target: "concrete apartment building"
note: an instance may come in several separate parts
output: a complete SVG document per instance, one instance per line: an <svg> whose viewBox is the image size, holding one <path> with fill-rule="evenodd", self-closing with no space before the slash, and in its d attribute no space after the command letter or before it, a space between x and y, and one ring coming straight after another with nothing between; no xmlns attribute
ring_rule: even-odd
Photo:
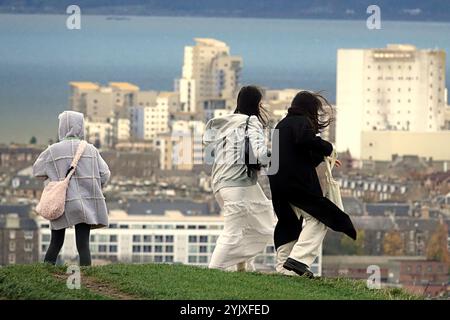
<svg viewBox="0 0 450 320"><path fill-rule="evenodd" d="M339 152L349 150L352 156L360 160L390 161L393 155L416 155L441 161L450 159L450 148L440 148L450 140L450 132L446 126L447 100L447 91L445 87L445 51L436 49L419 49L413 46L397 44L378 49L339 49L337 55L337 117L336 144Z"/></svg>
<svg viewBox="0 0 450 320"><path fill-rule="evenodd" d="M159 151L160 157L160 170L192 170L195 165L203 165L203 143L202 139L205 128L205 124L203 121L193 120L175 120L171 122L171 132L158 135L155 141L155 148Z"/></svg>
<svg viewBox="0 0 450 320"><path fill-rule="evenodd" d="M203 38L195 38L196 45L192 46L186 46L184 50L184 61L182 69L182 76L177 85L180 95L181 111L190 113L201 112L215 99L232 100L235 96L238 89L243 60L238 56L231 56L229 47L223 42L215 39Z"/></svg>
<svg viewBox="0 0 450 320"><path fill-rule="evenodd" d="M169 132L169 118L170 114L177 111L179 106L179 94L174 92L139 91L136 96L135 106L130 108L131 136L134 140L141 140L148 141L152 143L158 134Z"/></svg>
<svg viewBox="0 0 450 320"><path fill-rule="evenodd" d="M110 210L110 227L91 231L91 253L95 263L120 262L143 263L181 263L190 265L207 266L219 235L223 228L223 216L210 214L210 209L206 203L197 203L185 200L155 200L147 203L141 202L130 203L125 210ZM69 263L77 260L77 254L73 229L66 229L66 241L61 253L62 261ZM260 270L273 270L275 261L274 247L270 244L255 260L255 266ZM50 238L50 231L47 220L39 219L38 223L40 227L40 242L41 258L45 254ZM315 274L321 274L321 257L311 266Z"/></svg>
<svg viewBox="0 0 450 320"><path fill-rule="evenodd" d="M120 142L127 141L130 139L130 122L128 110L134 103L136 93L139 92L139 87L130 83L124 82L109 82L107 86L100 86L99 84L91 82L70 82L70 91L69 106L71 110L82 112L85 116L86 139L90 142L103 146L110 147L115 145Z"/></svg>
<svg viewBox="0 0 450 320"><path fill-rule="evenodd" d="M0 145L0 172L8 172L10 171L14 172L18 169L24 168L34 163L34 162L43 150L43 149L39 147L15 145L10 145L8 146L4 145Z"/></svg>
<svg viewBox="0 0 450 320"><path fill-rule="evenodd" d="M39 234L36 222L29 216L30 210L30 206L26 205L2 205L0 207L0 265L23 264L27 264L37 262L39 258Z"/></svg>

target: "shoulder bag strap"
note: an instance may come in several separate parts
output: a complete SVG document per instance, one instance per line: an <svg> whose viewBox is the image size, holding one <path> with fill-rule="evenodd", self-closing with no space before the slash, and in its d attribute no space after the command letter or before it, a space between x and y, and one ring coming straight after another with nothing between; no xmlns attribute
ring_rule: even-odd
<svg viewBox="0 0 450 320"><path fill-rule="evenodd" d="M333 150L330 156L329 157L325 157L324 161L326 165L326 171L325 173L328 181L334 180L333 179L332 173L332 169L333 169L337 159L337 155L335 150L333 148Z"/></svg>
<svg viewBox="0 0 450 320"><path fill-rule="evenodd" d="M81 157L87 145L87 142L83 140L79 143L79 145L76 152L71 164L71 165L66 175L66 179L70 179L74 173L74 172Z"/></svg>

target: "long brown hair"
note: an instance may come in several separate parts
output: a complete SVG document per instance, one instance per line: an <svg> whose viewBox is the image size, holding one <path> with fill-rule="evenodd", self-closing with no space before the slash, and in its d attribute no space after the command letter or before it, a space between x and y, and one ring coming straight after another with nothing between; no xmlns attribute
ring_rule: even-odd
<svg viewBox="0 0 450 320"><path fill-rule="evenodd" d="M263 126L267 126L269 119L268 112L261 104L262 99L263 95L261 91L258 87L254 86L245 86L240 89L237 99L237 106L234 113L238 113L245 114L249 116L255 115L259 120Z"/></svg>
<svg viewBox="0 0 450 320"><path fill-rule="evenodd" d="M288 110L288 114L302 115L307 117L310 120L316 134L320 132L327 127L334 121L333 114L333 109L331 105L326 98L319 93L317 93L306 91L298 92L292 101L291 106Z"/></svg>

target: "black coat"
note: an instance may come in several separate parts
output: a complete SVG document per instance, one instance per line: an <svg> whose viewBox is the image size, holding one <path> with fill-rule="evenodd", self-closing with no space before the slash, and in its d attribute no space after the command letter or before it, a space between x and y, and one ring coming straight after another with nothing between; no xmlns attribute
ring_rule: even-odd
<svg viewBox="0 0 450 320"><path fill-rule="evenodd" d="M301 221L298 220L289 203L303 210L335 231L342 232L356 240L356 231L348 215L341 210L333 203L323 196L316 170L317 166L322 162L325 156L329 156L332 152L333 146L328 142L316 136L310 122L305 116L289 114L276 125L279 135L278 143L273 140L273 153L277 151L279 164L277 173L269 176L273 205L278 218L278 223L275 230L275 247L297 239L301 230Z"/></svg>

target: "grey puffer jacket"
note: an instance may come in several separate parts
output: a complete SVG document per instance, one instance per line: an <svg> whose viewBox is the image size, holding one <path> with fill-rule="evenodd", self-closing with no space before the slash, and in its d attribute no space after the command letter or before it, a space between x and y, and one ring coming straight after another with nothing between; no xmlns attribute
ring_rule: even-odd
<svg viewBox="0 0 450 320"><path fill-rule="evenodd" d="M56 230L73 226L80 223L90 224L92 228L99 228L108 226L108 214L104 196L103 197L102 188L107 182L110 176L110 172L108 166L101 156L99 152L92 144L88 144L83 154L80 159L76 170L70 181L66 197L65 212L61 217L55 220L51 221L51 229ZM83 114L72 111L65 111L59 115L59 138L60 142L53 144L40 154L33 166L33 176L46 178L46 182L62 180L65 176L81 140L84 139L84 118Z"/></svg>
<svg viewBox="0 0 450 320"><path fill-rule="evenodd" d="M257 172L251 171L249 177L244 159L245 133L245 127L248 116L243 114L231 114L211 119L207 124L203 138L205 149L206 162L213 164L212 171L212 188L214 193L224 187L243 187L257 184ZM249 120L248 133L251 147L255 156L261 164L265 165L269 163L270 159L268 154L263 127L261 123L256 116L251 116Z"/></svg>

